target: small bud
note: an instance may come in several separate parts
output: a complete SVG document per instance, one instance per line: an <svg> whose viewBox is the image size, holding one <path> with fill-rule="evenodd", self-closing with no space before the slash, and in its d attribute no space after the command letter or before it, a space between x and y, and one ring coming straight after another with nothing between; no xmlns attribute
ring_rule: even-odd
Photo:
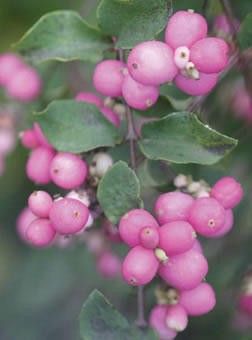
<svg viewBox="0 0 252 340"><path fill-rule="evenodd" d="M184 174L179 174L179 175L175 177L174 181L174 185L178 188L182 188L187 186L188 184L188 180L187 176L183 175Z"/></svg>
<svg viewBox="0 0 252 340"><path fill-rule="evenodd" d="M155 252L155 255L157 259L161 262L166 263L169 259L165 252L165 251L160 248L156 248L154 252Z"/></svg>

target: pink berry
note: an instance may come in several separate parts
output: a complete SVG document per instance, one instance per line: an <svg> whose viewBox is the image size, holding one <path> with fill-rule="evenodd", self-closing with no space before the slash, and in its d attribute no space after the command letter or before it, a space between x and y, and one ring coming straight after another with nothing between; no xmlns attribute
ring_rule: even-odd
<svg viewBox="0 0 252 340"><path fill-rule="evenodd" d="M50 169L50 173L52 181L57 185L65 189L72 189L78 187L83 184L87 177L88 172L88 168L86 162L76 155L71 153L65 152L59 152L52 161Z"/></svg>
<svg viewBox="0 0 252 340"><path fill-rule="evenodd" d="M181 46L177 48L174 53L174 61L176 65L179 69L184 69L189 61L190 59L190 50L185 46Z"/></svg>
<svg viewBox="0 0 252 340"><path fill-rule="evenodd" d="M31 149L37 148L39 146L39 142L36 134L34 130L32 129L28 129L24 131L22 131L20 136L22 145L26 148Z"/></svg>
<svg viewBox="0 0 252 340"><path fill-rule="evenodd" d="M50 215L49 214L53 201L51 197L47 192L43 191L34 191L29 197L28 201L28 205L31 211L36 215L41 218L46 218Z"/></svg>
<svg viewBox="0 0 252 340"><path fill-rule="evenodd" d="M41 145L41 146L49 148L52 148L52 146L47 139L44 134L39 124L38 123L34 123L34 129L36 136L38 140Z"/></svg>
<svg viewBox="0 0 252 340"><path fill-rule="evenodd" d="M216 182L211 191L211 196L215 198L224 208L229 209L233 208L240 203L241 200L243 196L243 190L241 185L234 178L230 177L223 177L218 181Z"/></svg>
<svg viewBox="0 0 252 340"><path fill-rule="evenodd" d="M172 340L176 337L177 333L173 330L169 328L168 327L166 323L167 307L166 305L156 305L152 310L150 314L150 318L149 321L150 325L157 333L160 339L161 340Z"/></svg>
<svg viewBox="0 0 252 340"><path fill-rule="evenodd" d="M136 81L129 75L127 75L124 79L122 86L122 94L127 104L131 107L140 110L145 110L155 104L159 96L159 91L158 87L148 85L144 85Z"/></svg>
<svg viewBox="0 0 252 340"><path fill-rule="evenodd" d="M215 17L213 27L214 25L214 30L218 33L222 33L221 35L225 34L226 35L232 34L233 30L231 25L228 19L227 19L226 15L222 14L220 15ZM238 20L236 19L234 19L233 24L236 31L240 30L239 29L240 24Z"/></svg>
<svg viewBox="0 0 252 340"><path fill-rule="evenodd" d="M174 81L177 87L184 92L189 95L194 96L198 96L203 95L208 93L214 88L217 83L218 79L218 74L208 74L200 73L199 75L199 79L193 79L188 77L181 74L177 75Z"/></svg>
<svg viewBox="0 0 252 340"><path fill-rule="evenodd" d="M150 213L143 209L134 209L125 214L121 219L119 225L119 232L122 239L125 243L131 247L133 247L139 244L139 236L142 229L146 227L151 227L156 228L158 227L158 223Z"/></svg>
<svg viewBox="0 0 252 340"><path fill-rule="evenodd" d="M207 237L213 235L220 230L224 226L225 220L225 210L221 204L215 199L210 197L210 198L205 197L196 199L190 210L189 221L195 230L200 234Z"/></svg>
<svg viewBox="0 0 252 340"><path fill-rule="evenodd" d="M126 66L123 62L115 60L105 60L96 65L94 72L93 78L93 82L94 86L98 92L104 95L104 96L117 97L121 96L122 92L122 84L124 77L124 75L127 70Z"/></svg>
<svg viewBox="0 0 252 340"><path fill-rule="evenodd" d="M82 203L78 200L73 199L69 198L64 198L59 200L54 201L52 207L51 207L49 216L53 226L58 233L62 234L66 234L64 235L73 234L79 232L86 224L88 220L89 215L89 211L87 207Z"/></svg>
<svg viewBox="0 0 252 340"><path fill-rule="evenodd" d="M156 86L168 82L172 81L176 75L178 71L173 59L173 52L171 48L166 44L162 42L158 41L146 41L139 44L133 48L129 55L127 64L129 72L133 79L142 84L147 85L151 85Z"/></svg>
<svg viewBox="0 0 252 340"><path fill-rule="evenodd" d="M140 244L145 248L149 249L153 249L157 247L159 243L159 235L158 228L154 227L144 227L140 232L139 236Z"/></svg>
<svg viewBox="0 0 252 340"><path fill-rule="evenodd" d="M155 204L155 213L159 222L161 225L166 223L175 221L180 220L186 221L188 217L190 209L194 201L194 199L189 195L184 193L178 192L171 192L160 195Z"/></svg>
<svg viewBox="0 0 252 340"><path fill-rule="evenodd" d="M109 278L114 278L119 275L121 268L121 262L119 258L119 257L108 251L103 253L102 253L99 258L97 264L97 268L98 270L104 277Z"/></svg>
<svg viewBox="0 0 252 340"><path fill-rule="evenodd" d="M144 285L152 281L156 274L159 266L159 262L155 256L153 250L143 248L143 247L138 245L131 249L125 258L122 265L122 271L123 277L128 284L135 286L139 286Z"/></svg>
<svg viewBox="0 0 252 340"><path fill-rule="evenodd" d="M179 48L177 47L184 46L190 47L198 40L206 37L208 28L207 27L207 23L204 17L199 14L193 12L189 10L190 11L178 11L169 19L165 34L165 40L168 45L174 49Z"/></svg>
<svg viewBox="0 0 252 340"><path fill-rule="evenodd" d="M163 249L166 252L167 256L177 255L191 249L195 241L196 234L192 227L188 222L182 221L176 221L165 224L158 229L159 233L159 248Z"/></svg>
<svg viewBox="0 0 252 340"><path fill-rule="evenodd" d="M231 209L227 209L225 212L225 222L222 228L210 237L216 238L221 237L229 233L233 226L234 220L234 218L233 213Z"/></svg>
<svg viewBox="0 0 252 340"><path fill-rule="evenodd" d="M114 126L119 127L121 122L119 116L111 109L107 107L103 107L101 108L100 109L100 110L104 117L114 125Z"/></svg>
<svg viewBox="0 0 252 340"><path fill-rule="evenodd" d="M36 183L41 184L47 184L51 181L50 174L50 166L55 154L53 150L43 147L38 147L32 151L29 157L26 167L26 171L27 175L30 179Z"/></svg>
<svg viewBox="0 0 252 340"><path fill-rule="evenodd" d="M79 101L87 103L92 104L98 107L101 107L103 104L102 100L96 95L90 92L81 92L77 94L75 98L76 101Z"/></svg>
<svg viewBox="0 0 252 340"><path fill-rule="evenodd" d="M175 288L182 290L189 290L195 288L203 280L206 275L208 271L208 264L204 256L198 252L194 250L190 250L184 253L170 257L166 263L161 264L159 272L160 276L170 285Z"/></svg>
<svg viewBox="0 0 252 340"><path fill-rule="evenodd" d="M195 66L199 72L207 73L218 73L224 69L227 65L228 61L228 56L229 48L227 44L224 40L219 38L210 37L198 41L191 47L190 54L190 59L195 65Z"/></svg>
<svg viewBox="0 0 252 340"><path fill-rule="evenodd" d="M25 101L23 102L31 101L37 98L41 90L42 85L41 80L38 74L35 70L30 67L23 67L16 72L7 84L6 87L7 94L11 97L18 99L16 100Z"/></svg>
<svg viewBox="0 0 252 340"><path fill-rule="evenodd" d="M182 291L180 292L179 303L180 304L184 307L189 316L199 316L205 314L209 312L215 307L216 301L215 294L213 288L207 283L200 283L199 285L191 290Z"/></svg>
<svg viewBox="0 0 252 340"><path fill-rule="evenodd" d="M8 53L0 55L0 85L2 86L6 86L13 78L19 69L26 67L25 66L20 57L14 54Z"/></svg>
<svg viewBox="0 0 252 340"><path fill-rule="evenodd" d="M177 304L176 305L168 306L167 309L165 320L166 321L166 325L171 329L177 332L180 332L185 330L188 324L188 319L187 314L185 310L181 305Z"/></svg>
<svg viewBox="0 0 252 340"><path fill-rule="evenodd" d="M19 215L17 221L17 231L20 237L23 241L27 241L26 235L26 231L31 222L32 222L38 218L28 207L27 207L23 209Z"/></svg>
<svg viewBox="0 0 252 340"><path fill-rule="evenodd" d="M11 128L4 128L0 129L0 153L2 156L8 154L14 149L16 141L16 137L13 129Z"/></svg>
<svg viewBox="0 0 252 340"><path fill-rule="evenodd" d="M252 296L251 294L247 294L243 293L239 298L239 309L247 314L252 316Z"/></svg>
<svg viewBox="0 0 252 340"><path fill-rule="evenodd" d="M33 246L38 247L46 247L52 244L53 241L55 237L56 233L51 223L48 219L36 219L29 225L26 231L26 235L27 239Z"/></svg>

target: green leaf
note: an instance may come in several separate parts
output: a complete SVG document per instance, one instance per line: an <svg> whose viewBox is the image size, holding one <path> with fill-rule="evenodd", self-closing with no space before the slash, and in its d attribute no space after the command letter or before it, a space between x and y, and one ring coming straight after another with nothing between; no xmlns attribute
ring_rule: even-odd
<svg viewBox="0 0 252 340"><path fill-rule="evenodd" d="M142 129L142 137L139 143L141 149L147 158L155 160L164 160L176 163L186 163L209 164L213 164L217 162L232 150L237 144L237 140L223 135L200 122L196 115L188 112L180 112L171 114L164 118L156 121L145 124Z"/></svg>
<svg viewBox="0 0 252 340"><path fill-rule="evenodd" d="M98 30L90 26L81 18L79 14L73 11L64 11L62 10L49 13L41 17L20 40L14 47L24 56L26 57L29 62L38 63L50 60L67 61L76 60L80 60L93 62L97 62L103 58L103 51L109 47L110 43L104 35Z"/></svg>
<svg viewBox="0 0 252 340"><path fill-rule="evenodd" d="M99 25L104 32L110 35L117 37L116 46L121 48L130 49L138 43L144 41L154 39L157 34L163 30L167 23L169 9L167 5L167 0L102 0L97 11L97 17Z"/></svg>
<svg viewBox="0 0 252 340"><path fill-rule="evenodd" d="M173 112L173 108L168 98L164 96L159 96L159 98L155 105L144 111L140 111L136 110L136 113L143 116L148 117L163 117L172 112Z"/></svg>
<svg viewBox="0 0 252 340"><path fill-rule="evenodd" d="M138 179L135 173L125 162L119 161L108 171L102 179L99 185L97 194L98 200L104 212L107 217L111 222L116 224L122 216L128 211L134 208L142 207L142 202L140 196L140 184Z"/></svg>
<svg viewBox="0 0 252 340"><path fill-rule="evenodd" d="M244 50L251 47L252 35L252 12L245 17L245 18L240 27L240 29L238 33L238 39L241 49Z"/></svg>
<svg viewBox="0 0 252 340"><path fill-rule="evenodd" d="M45 111L35 114L35 118L39 123L43 132L53 146L60 151L66 151L76 153L86 152L99 147L108 146L106 147L113 146L121 140L117 129L109 122L108 122L94 105L89 104L72 100L58 100L52 102L46 109Z"/></svg>
<svg viewBox="0 0 252 340"><path fill-rule="evenodd" d="M158 161L145 159L142 163L138 168L137 170L137 174L141 184L141 187L158 187L169 184L172 178L172 174L171 171L168 166L165 162Z"/></svg>

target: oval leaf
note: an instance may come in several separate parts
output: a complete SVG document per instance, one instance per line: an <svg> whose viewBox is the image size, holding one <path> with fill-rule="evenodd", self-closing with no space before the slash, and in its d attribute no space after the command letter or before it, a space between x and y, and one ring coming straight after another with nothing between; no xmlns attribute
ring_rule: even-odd
<svg viewBox="0 0 252 340"><path fill-rule="evenodd" d="M140 196L140 184L138 179L135 173L125 162L119 161L108 171L102 179L99 185L97 194L98 200L105 214L109 220L113 223L117 223L121 217L123 215L128 211L134 208L142 207L142 202Z"/></svg>
<svg viewBox="0 0 252 340"><path fill-rule="evenodd" d="M180 112L171 114L164 118L156 121L145 124L142 129L142 137L139 143L141 149L147 158L155 160L164 160L176 163L186 163L209 164L213 164L217 162L232 150L237 144L237 140L231 138L221 134L200 122L196 115L186 112Z"/></svg>
<svg viewBox="0 0 252 340"><path fill-rule="evenodd" d="M79 60L97 62L103 58L103 51L109 47L110 43L101 32L94 28L89 26L80 16L79 14L73 11L64 11L63 10L49 13L41 17L20 40L14 47L18 51L27 58L27 60L33 63L37 63L52 60L64 61Z"/></svg>
<svg viewBox="0 0 252 340"><path fill-rule="evenodd" d="M121 0L102 0L98 8L97 13L98 22L103 31L108 34L117 37L116 46L122 48L131 48L140 42L154 39L157 34L162 31L167 23L169 9L167 5L167 0L133 0L129 1Z"/></svg>
<svg viewBox="0 0 252 340"><path fill-rule="evenodd" d="M39 123L43 132L53 146L60 151L66 151L76 153L86 152L99 147L107 146L113 146L121 140L118 130L111 123L107 121L94 105L89 104L72 100L58 100L53 102L47 107L45 111L36 114L35 118Z"/></svg>

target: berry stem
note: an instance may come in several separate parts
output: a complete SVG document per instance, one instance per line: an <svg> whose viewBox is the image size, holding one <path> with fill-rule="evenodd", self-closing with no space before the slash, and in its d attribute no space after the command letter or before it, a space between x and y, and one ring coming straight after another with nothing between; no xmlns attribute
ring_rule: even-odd
<svg viewBox="0 0 252 340"><path fill-rule="evenodd" d="M138 327L143 328L147 326L147 323L145 319L144 312L144 286L140 286L138 287L137 296L137 315L136 324Z"/></svg>

